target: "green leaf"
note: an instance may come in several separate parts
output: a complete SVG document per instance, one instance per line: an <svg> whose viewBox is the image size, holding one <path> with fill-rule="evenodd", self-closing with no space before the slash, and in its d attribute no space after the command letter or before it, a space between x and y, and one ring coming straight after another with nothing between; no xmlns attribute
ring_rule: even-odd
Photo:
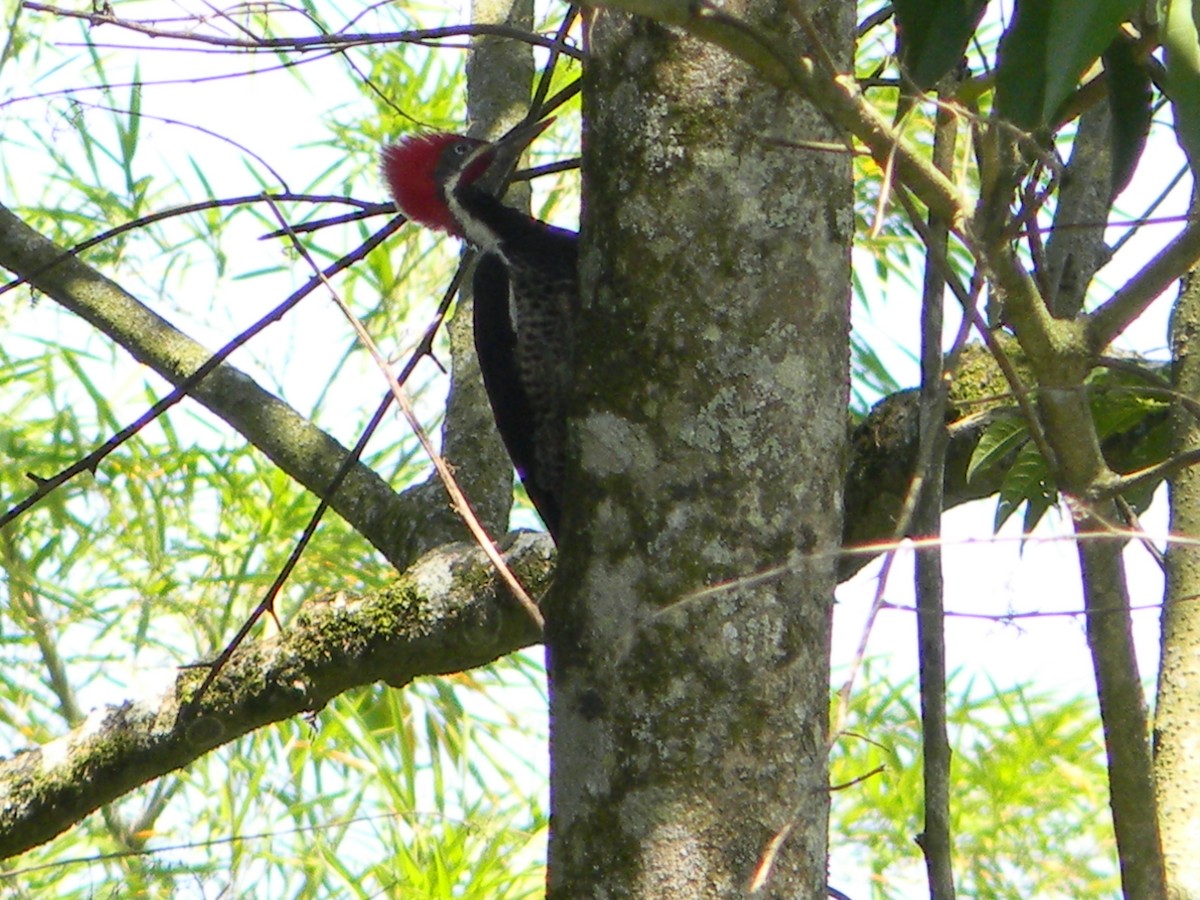
<svg viewBox="0 0 1200 900"><path fill-rule="evenodd" d="M1033 509L1027 511L1024 531L1029 532L1045 512L1056 501L1056 493L1050 485L1049 474L1044 460L1034 444L1030 442L1022 446L1013 465L1006 474L1000 488L993 530L998 531L1023 502L1028 502Z"/></svg>
<svg viewBox="0 0 1200 900"><path fill-rule="evenodd" d="M132 168L132 162L136 152L140 135L141 113L141 95L142 91L140 71L140 62L134 68L128 104L127 125L123 125L118 117L116 124L122 159L128 170ZM132 180L132 176L127 172L128 177Z"/></svg>
<svg viewBox="0 0 1200 900"><path fill-rule="evenodd" d="M1191 0L1169 0L1160 32L1165 53L1166 75L1166 92L1172 103L1177 139L1194 167L1200 158L1200 42L1196 21L1196 11Z"/></svg>
<svg viewBox="0 0 1200 900"><path fill-rule="evenodd" d="M980 473L985 472L1001 463L1028 439L1028 430L1023 420L1018 417L1007 416L998 419L987 428L974 449L967 471L966 478L969 483Z"/></svg>
<svg viewBox="0 0 1200 900"><path fill-rule="evenodd" d="M1113 435L1131 431L1141 425L1149 416L1160 412L1169 405L1164 401L1156 398L1142 396L1132 390L1118 390L1098 392L1092 395L1090 404L1098 436L1102 441Z"/></svg>
<svg viewBox="0 0 1200 900"><path fill-rule="evenodd" d="M895 0L894 5L897 27L897 55L905 72L921 90L927 90L959 63L987 5L987 0Z"/></svg>
<svg viewBox="0 0 1200 900"><path fill-rule="evenodd" d="M1110 818L1104 814L1107 802L1103 737L1094 712L1094 700L1041 693L1030 685L968 684L960 673L950 673L947 694L948 735L952 743L958 796L980 801L951 805L952 827L962 865L956 876L963 896L1002 898L1119 896L1118 868ZM900 867L912 864L911 823L922 815L920 782L919 693L911 679L889 681L889 668L867 661L861 684L852 697L846 728L830 752L831 782L846 783L881 765L882 775L857 782L852 789L832 792L832 832L837 849L860 848L882 885ZM1044 828L1028 829L1021 821L997 820L994 809L1046 810ZM912 896L902 890L881 890L870 896L893 898Z"/></svg>
<svg viewBox="0 0 1200 900"><path fill-rule="evenodd" d="M1071 95L1083 74L1113 41L1120 25L1137 9L1138 0L1022 0L1017 6L1015 19L1000 41L996 107L1002 116L1022 128L1035 130L1052 122L1056 110Z"/></svg>
<svg viewBox="0 0 1200 900"><path fill-rule="evenodd" d="M1023 523L1023 530L1024 534L1030 534L1045 513L1053 506L1056 499L1053 495L1047 492L1026 498L1025 513Z"/></svg>
<svg viewBox="0 0 1200 900"><path fill-rule="evenodd" d="M1113 158L1111 196L1115 196L1127 185L1140 158L1151 126L1153 95L1149 70L1137 60L1133 41L1121 33L1105 51L1103 58L1107 79L1108 100L1111 113L1110 140Z"/></svg>
<svg viewBox="0 0 1200 900"><path fill-rule="evenodd" d="M1015 19L1002 38L998 51L996 106L998 112L1013 123L1025 128L1034 128L1042 123L1047 79L1045 38L1048 32L1052 4L1026 0L1017 4Z"/></svg>

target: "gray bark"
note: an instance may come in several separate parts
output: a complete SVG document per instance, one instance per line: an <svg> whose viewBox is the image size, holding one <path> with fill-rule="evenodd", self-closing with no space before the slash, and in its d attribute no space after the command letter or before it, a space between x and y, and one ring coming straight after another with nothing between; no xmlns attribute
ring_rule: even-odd
<svg viewBox="0 0 1200 900"><path fill-rule="evenodd" d="M766 881L761 896L812 897L824 892L826 862L828 647L846 437L849 244L852 228L849 163L845 155L782 150L762 138L830 140L830 127L811 108L776 91L723 51L646 20L606 11L596 16L585 96L584 201L581 330L572 432L576 464L568 486L566 531L547 613L552 695L552 831L549 860L551 897L741 897L757 877ZM849 65L851 7L808 4L839 64ZM770 34L792 21L781 3L747 2L729 10ZM754 580L754 573L785 561L795 564L777 578Z"/></svg>
<svg viewBox="0 0 1200 900"><path fill-rule="evenodd" d="M1080 118L1070 161L1064 169L1054 221L1056 227L1046 244L1046 271L1042 277L1048 307L1058 318L1073 318L1082 310L1087 290L1095 274L1108 260L1111 254L1104 240L1105 225L1111 208L1112 192L1111 114L1107 103L1100 103L1085 111Z"/></svg>
<svg viewBox="0 0 1200 900"><path fill-rule="evenodd" d="M105 722L105 741L80 741L78 732L64 736L56 748L70 748L70 773L98 773L90 761L99 760L120 779L101 773L68 777L58 768L54 785L41 787L29 780L35 750L0 766L0 854L19 852L70 826L82 814L205 754L216 744L192 741L177 728L150 740L149 726L170 720L178 703L173 692L160 708L150 707L142 717L113 716L112 708L91 713L89 720ZM535 643L541 638L529 619L504 602L504 627L493 627L494 586L479 555L462 547L439 549L417 572L436 571L437 560L471 559L471 566L453 569L456 578L445 587L462 591L453 602L408 605L392 602L398 595L389 590L376 600L349 600L337 609L338 635L370 636L379 626L379 613L386 614L389 632L429 639L395 652L411 677L457 670ZM903 493L917 452L918 396L908 391L884 401L854 433L854 475L848 479L848 493L856 498L848 509L847 530L866 541L888 537L895 527L889 504L871 503L872 485L877 499ZM228 709L230 686L240 691L237 708L256 711L256 718L223 719L221 743L249 729L294 716L313 707L313 695L278 698L290 670L260 667L272 659L273 641L263 647L250 643L233 658L230 671L249 675L214 683L207 706ZM951 426L946 508L996 491L995 475L966 484L963 477L967 460L990 416L978 415ZM547 582L553 550L549 539L510 536L509 562L536 595ZM370 683L380 678L398 679L354 657L308 661L322 680L350 675L344 686ZM1160 792L1175 789L1162 770L1171 763L1164 737L1171 727L1165 711L1176 708L1183 724L1191 720L1188 691L1178 691L1173 703L1164 692L1160 701L1159 744ZM287 638L320 635L330 622L319 613L289 627ZM865 554L841 559L843 578L872 557ZM194 674L181 676L178 691L194 684ZM972 393L990 394L986 379L977 383ZM315 600L319 607L331 613L334 605ZM1176 804L1186 802L1186 793L1174 793ZM65 793L75 798L72 806L61 801ZM370 637L360 646L364 653L369 650ZM19 606L20 585L13 584ZM319 643L306 648L319 652ZM340 672L343 663L353 671Z"/></svg>

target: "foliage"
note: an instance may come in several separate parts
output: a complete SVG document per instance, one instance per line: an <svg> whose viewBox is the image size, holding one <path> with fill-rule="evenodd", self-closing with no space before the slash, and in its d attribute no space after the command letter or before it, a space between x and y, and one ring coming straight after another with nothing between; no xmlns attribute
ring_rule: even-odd
<svg viewBox="0 0 1200 900"><path fill-rule="evenodd" d="M379 144L419 127L456 128L463 118L461 55L419 44L376 43L303 58L281 51L251 79L234 66L214 107L170 114L187 91L161 56L106 46L109 31L20 10L0 61L0 122L4 199L32 226L65 246L104 237L83 258L215 346L286 297L298 272L293 252L261 239L284 218L294 226L345 213L357 197L381 193L372 173ZM0 870L2 891L25 897L245 893L273 896L527 897L542 891L546 827L544 690L537 660L521 655L480 671L432 680L402 692L380 688L349 693L315 718L251 735L134 795ZM0 750L8 754L62 735L96 705L122 698L219 649L283 564L316 501L206 412L178 407L0 534L0 570L9 601L0 618ZM1154 95L1144 52L1116 29L1136 3L1024 3L1007 28L978 3L896 2L905 74L927 89L966 59L972 75L957 98L975 128L994 108L1037 138L1023 156L1017 195L1048 194L1072 138L1081 74L1102 65L1116 120L1114 189L1123 184L1141 154L1156 98L1171 99L1183 146L1197 147L1195 26L1189 3L1172 2L1164 24L1166 94ZM951 682L957 851L964 897L1102 896L1117 886L1095 713L1090 704L1021 687L976 689ZM164 383L38 297L14 292L0 312L0 495L8 501L91 450L165 392ZM833 756L834 783L885 770L834 794L834 841L873 874L876 897L908 896L920 858L912 839L922 818L919 714L914 683L867 680ZM352 441L382 393L351 333L314 300L248 348L238 362L330 432ZM409 229L365 257L338 281L338 291L394 356L409 349L434 308L456 257L448 246ZM878 158L856 154L856 304L865 319L919 289L925 252ZM1058 500L1058 486L1022 415L998 416L973 451L967 479L1000 473L996 528L1024 504L1027 530ZM1168 458L1166 401L1138 379L1101 371L1087 377L1092 427L1101 441L1128 439L1146 467ZM318 592L364 590L387 581L387 569L362 538L336 518L325 522L278 603L284 626L301 600ZM908 338L859 334L852 336L854 413L898 389L914 357ZM903 110L890 29L862 34L855 65L882 117ZM266 33L335 32L362 10L322 1L284 15L249 12L244 23ZM367 461L399 489L426 474L413 438L392 426L371 448ZM262 90L260 116L288 107L286 142L244 138L225 105L236 91ZM337 260L374 229L368 219L299 236L317 260ZM986 184L975 164L987 155L978 131L955 150L955 184L974 196ZM538 186L542 215L571 220L579 183L572 174ZM441 22L439 9L371 7L371 26L387 32ZM926 154L937 108L920 102L899 116L898 129ZM431 371L419 377L418 406L429 425L437 422L446 380ZM948 252L951 270L969 281L971 254L958 242ZM112 228L197 201L204 205L110 234ZM1026 212L1026 226L1053 220L1055 198ZM571 136L579 100L561 111L560 143ZM1020 260L1037 263L1032 226ZM1125 498L1140 511L1153 484ZM538 32L554 29L562 12L550 9ZM259 192L284 189L291 198L264 202ZM555 91L578 72L556 74Z"/></svg>
<svg viewBox="0 0 1200 900"><path fill-rule="evenodd" d="M519 655L486 669L395 691L382 686L342 696L317 717L248 736L90 818L56 840L0 867L0 894L16 897L162 896L531 897L542 893L546 829L544 685L539 662ZM0 617L0 753L46 743L77 725L95 705L153 692L178 666L210 656L224 644L278 572L317 501L211 415L185 403L110 454L94 475L72 480L0 535L0 578L9 599ZM279 227L270 206L252 201L220 205L221 197L252 196L303 170L227 143L234 131L200 132L185 115L163 123L159 101L176 89L160 57L125 68L130 55L98 46L99 33L26 14L1 83L5 197L40 231L69 246L185 202L210 201L209 207L148 222L85 250L86 259L216 346L287 293L296 262L259 237ZM0 497L11 503L34 483L83 456L163 394L165 385L57 309L21 291L7 294L4 348L0 348ZM410 110L443 127L461 119L461 58L407 45L364 48L360 63L391 101L358 86L353 69L342 69L337 90L353 101L297 124L310 135L312 165L291 190L335 199L276 204L293 224L345 212L336 196L371 180L378 144L401 130L393 109ZM382 394L353 338L313 301L307 309L252 344L241 363L334 433L356 434ZM437 299L452 249L406 233L360 262L338 285L377 335L392 335L403 350ZM343 520L329 517L277 603L284 627L302 599L319 592L368 590L391 580L387 566ZM366 462L401 486L425 474L414 439L389 424L369 449ZM304 238L319 259L339 258L370 226L361 223ZM330 96L334 87L298 65L283 90ZM422 407L436 422L438 386L424 374L416 382L431 397ZM386 31L412 26L411 11L385 10ZM328 5L308 12L331 21L343 14ZM62 43L83 36L82 50Z"/></svg>
<svg viewBox="0 0 1200 900"><path fill-rule="evenodd" d="M954 796L952 829L956 837L957 886L962 896L983 898L1082 897L1111 896L1118 886L1111 822L1107 809L1103 744L1092 703L1082 699L1050 696L1027 684L1002 688L991 682L981 688L960 675L950 678L948 721L954 753L951 774ZM862 686L853 697L845 725L831 753L833 885L851 865L868 867L873 898L907 898L922 892L923 862L916 840L923 819L921 766L922 736L915 678L896 682L872 673L867 665Z"/></svg>
<svg viewBox="0 0 1200 900"><path fill-rule="evenodd" d="M93 896L121 883L123 896L211 895L222 890L266 896L375 896L401 890L405 896L524 897L539 893L546 820L543 779L530 752L545 743L540 664L516 656L502 665L398 692L381 687L342 696L311 723L298 722L247 737L87 820L77 829L0 869L5 896ZM316 501L242 443L225 438L206 417L189 412L164 418L108 458L95 478L74 481L1 535L0 564L9 602L2 620L5 665L0 668L0 747L6 755L51 740L78 723L93 705L150 691L179 666L219 649L279 568ZM114 358L65 343L22 339L3 352L4 389L0 391L0 495L16 498L25 490L26 472L53 472L89 451L98 435L113 429L156 389L135 375L118 394L113 391ZM328 523L297 570L279 606L285 617L313 589L357 591L383 585L389 576L362 539L337 519ZM514 685L534 694L523 716L512 711Z"/></svg>
<svg viewBox="0 0 1200 900"><path fill-rule="evenodd" d="M1024 530L1028 535L1059 497L1044 458L1031 440L1027 422L1014 413L997 417L982 435L972 454L967 470L968 483L997 469L1004 473L998 496L994 526L996 532L1018 508L1025 504ZM1170 405L1147 386L1144 379L1118 371L1100 370L1089 376L1090 405L1098 437L1106 444L1120 442L1131 450L1125 462L1127 472L1164 462L1168 455L1169 429L1165 414ZM1135 511L1144 511L1149 505L1155 484L1151 483L1127 493L1126 498Z"/></svg>

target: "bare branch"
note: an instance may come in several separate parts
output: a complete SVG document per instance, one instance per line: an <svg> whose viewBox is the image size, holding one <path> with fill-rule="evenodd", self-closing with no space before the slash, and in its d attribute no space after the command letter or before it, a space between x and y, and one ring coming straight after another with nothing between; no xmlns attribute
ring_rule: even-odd
<svg viewBox="0 0 1200 900"><path fill-rule="evenodd" d="M264 202L305 202L315 204L339 203L357 207L357 212L315 223L305 223L295 228L296 232L314 230L313 225L330 225L382 214L395 215L394 203L379 203L357 200L349 196L300 194L284 192L261 192L256 194L208 200L171 207L130 220L63 250L62 259L77 256L84 251L128 232L135 231L158 222L197 212ZM12 290L27 282L25 278L19 276L0 286L0 295ZM280 235L266 234L263 239Z"/></svg>
<svg viewBox="0 0 1200 900"><path fill-rule="evenodd" d="M165 38L229 49L238 52L249 50L290 50L311 52L316 49L338 48L395 43L407 43L440 46L449 38L491 35L508 38L547 48L576 59L583 59L583 51L563 41L518 28L500 25L462 25L394 32L342 34L323 34L306 37L283 37L275 38L256 36L236 38L187 30L165 29L149 22L119 18L107 11L85 12L34 2L25 2L22 8L66 18L83 19L92 26L113 25L129 31L157 38Z"/></svg>
<svg viewBox="0 0 1200 900"><path fill-rule="evenodd" d="M1200 463L1200 449L1192 449L1177 454L1167 459L1141 469L1118 476L1109 480L1091 496L1096 500L1112 499L1140 488L1156 484L1184 469Z"/></svg>
<svg viewBox="0 0 1200 900"><path fill-rule="evenodd" d="M950 805L951 747L947 731L943 569L940 547L916 552L914 577L918 606L921 610L917 625L923 756L924 826L917 841L925 857L930 895L941 900L952 900L955 896ZM948 227L935 216L930 216L923 239L929 246L925 263L921 318L921 449L918 456L926 463L914 476L925 481L912 513L912 529L922 536L940 536L948 439L944 421L948 402L947 361L942 349L943 309L947 279ZM952 171L957 135L957 117L952 107L940 103L935 124L933 162L941 172ZM970 318L964 314L956 342L949 356L951 366L958 361L971 330ZM950 93L957 80L950 75L939 88L939 93ZM977 305L973 296L969 307Z"/></svg>

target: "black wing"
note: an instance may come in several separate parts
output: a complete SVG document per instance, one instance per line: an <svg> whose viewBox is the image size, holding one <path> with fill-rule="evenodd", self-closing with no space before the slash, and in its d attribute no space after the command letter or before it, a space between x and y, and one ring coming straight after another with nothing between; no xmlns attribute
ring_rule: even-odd
<svg viewBox="0 0 1200 900"><path fill-rule="evenodd" d="M546 458L546 448L539 449L539 422L562 411L536 409L521 370L517 342L509 307L510 280L506 265L496 254L483 254L477 265L474 280L474 327L475 343L485 386L499 433L530 498L552 536L557 542L561 518L560 489L553 474L538 463Z"/></svg>

